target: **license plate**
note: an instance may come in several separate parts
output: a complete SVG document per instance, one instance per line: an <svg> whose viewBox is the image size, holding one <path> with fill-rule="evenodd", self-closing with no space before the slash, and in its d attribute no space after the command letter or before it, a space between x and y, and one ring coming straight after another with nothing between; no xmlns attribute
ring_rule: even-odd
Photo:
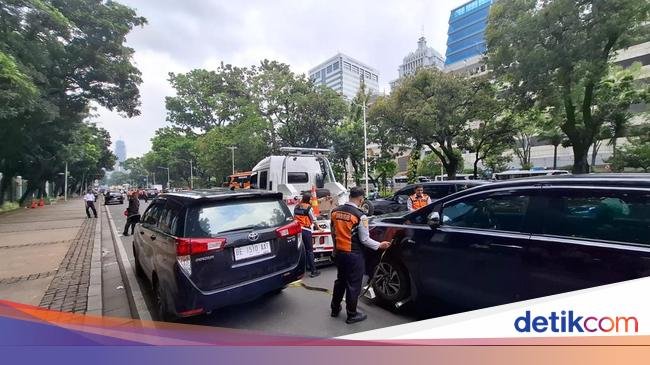
<svg viewBox="0 0 650 365"><path fill-rule="evenodd" d="M271 251L270 242L266 241L267 242L262 242L258 243L234 248L235 258L236 261L264 255L272 252Z"/></svg>

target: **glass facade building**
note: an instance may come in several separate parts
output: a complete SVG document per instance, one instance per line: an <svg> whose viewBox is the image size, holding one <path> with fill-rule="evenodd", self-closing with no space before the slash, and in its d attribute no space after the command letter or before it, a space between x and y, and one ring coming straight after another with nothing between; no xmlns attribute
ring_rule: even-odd
<svg viewBox="0 0 650 365"><path fill-rule="evenodd" d="M308 71L309 78L316 84L324 85L344 96L349 100L353 99L356 95L362 82L366 86L366 90L378 94L379 92L379 73L376 69L371 67L344 54L340 53Z"/></svg>
<svg viewBox="0 0 650 365"><path fill-rule="evenodd" d="M494 0L473 0L451 11L449 22L447 46L445 65L449 65L484 53L486 49L485 34L490 8Z"/></svg>

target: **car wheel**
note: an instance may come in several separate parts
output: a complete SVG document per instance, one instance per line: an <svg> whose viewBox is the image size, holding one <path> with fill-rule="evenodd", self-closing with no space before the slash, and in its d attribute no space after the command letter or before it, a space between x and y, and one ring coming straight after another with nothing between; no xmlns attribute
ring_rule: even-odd
<svg viewBox="0 0 650 365"><path fill-rule="evenodd" d="M369 200L365 200L359 208L361 211L365 213L365 215L370 216L372 216L374 213L374 207L372 203Z"/></svg>
<svg viewBox="0 0 650 365"><path fill-rule="evenodd" d="M161 321L169 322L175 319L173 315L171 314L167 308L167 305L164 299L164 293L155 276L153 282L154 302L157 319Z"/></svg>
<svg viewBox="0 0 650 365"><path fill-rule="evenodd" d="M140 262L136 251L135 244L133 244L133 250L134 260L135 272L138 277L144 278L145 276L145 274Z"/></svg>
<svg viewBox="0 0 650 365"><path fill-rule="evenodd" d="M400 263L392 259L388 259L379 263L376 269L373 286L373 288L379 299L393 305L398 302L407 298L410 294L410 283L408 274L406 268Z"/></svg>

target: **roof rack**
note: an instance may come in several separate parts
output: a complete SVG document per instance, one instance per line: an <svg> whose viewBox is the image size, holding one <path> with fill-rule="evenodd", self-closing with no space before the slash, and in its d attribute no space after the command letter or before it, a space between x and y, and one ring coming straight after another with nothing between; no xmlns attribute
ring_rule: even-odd
<svg viewBox="0 0 650 365"><path fill-rule="evenodd" d="M331 152L331 149L315 148L292 147L281 147L279 150L281 153L289 155L325 155Z"/></svg>

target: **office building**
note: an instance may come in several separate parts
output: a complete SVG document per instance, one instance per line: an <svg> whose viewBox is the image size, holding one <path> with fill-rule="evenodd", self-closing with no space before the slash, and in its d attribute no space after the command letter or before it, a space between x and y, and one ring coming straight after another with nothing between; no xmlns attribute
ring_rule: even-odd
<svg viewBox="0 0 650 365"><path fill-rule="evenodd" d="M117 161L115 170L120 171L122 170L121 165L126 159L126 149L125 142L122 140L117 140L115 143L115 154L117 157Z"/></svg>
<svg viewBox="0 0 650 365"><path fill-rule="evenodd" d="M372 93L379 94L379 72L374 68L342 53L339 53L308 71L309 77L316 85L324 85L334 90L345 97L349 100L353 99L356 95L362 82L365 84L367 90Z"/></svg>
<svg viewBox="0 0 650 365"><path fill-rule="evenodd" d="M482 57L486 50L485 33L487 25L489 13L493 0L474 0L452 10L450 15L449 22L447 46L445 62L445 71L450 72L465 72L472 75L486 71L486 67L482 63Z"/></svg>
<svg viewBox="0 0 650 365"><path fill-rule="evenodd" d="M420 37L418 40L418 46L416 50L410 53L405 57L403 58L403 62L398 69L399 78L390 82L391 88L392 89L396 88L404 77L415 74L418 69L432 67L442 70L444 67L444 57L438 52L431 47L427 46L425 37Z"/></svg>

